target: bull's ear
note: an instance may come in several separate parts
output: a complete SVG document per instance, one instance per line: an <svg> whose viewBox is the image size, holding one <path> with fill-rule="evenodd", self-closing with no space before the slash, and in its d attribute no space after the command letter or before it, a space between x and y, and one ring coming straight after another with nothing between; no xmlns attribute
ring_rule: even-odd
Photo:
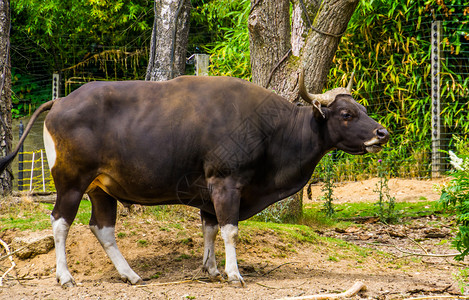
<svg viewBox="0 0 469 300"><path fill-rule="evenodd" d="M321 108L321 104L318 100L314 99L311 104L312 104L314 115L315 118L318 119L325 119L325 115L322 109Z"/></svg>

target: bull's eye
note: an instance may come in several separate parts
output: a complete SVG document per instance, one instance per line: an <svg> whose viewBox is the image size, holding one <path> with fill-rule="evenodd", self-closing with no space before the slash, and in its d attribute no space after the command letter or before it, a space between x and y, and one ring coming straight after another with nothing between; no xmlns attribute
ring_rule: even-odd
<svg viewBox="0 0 469 300"><path fill-rule="evenodd" d="M340 113L342 114L341 115L342 119L347 121L352 119L353 118L352 114L348 113L350 112L344 111Z"/></svg>

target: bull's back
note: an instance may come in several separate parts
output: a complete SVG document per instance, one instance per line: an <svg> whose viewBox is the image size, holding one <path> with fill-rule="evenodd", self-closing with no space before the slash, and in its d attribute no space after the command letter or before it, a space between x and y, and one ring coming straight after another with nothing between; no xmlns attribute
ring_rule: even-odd
<svg viewBox="0 0 469 300"><path fill-rule="evenodd" d="M239 142L233 140L233 135L247 122L257 129L250 138L261 142L266 131L261 129L261 120L252 115L254 108L272 95L265 90L243 81L227 78L204 78L184 77L166 82L100 82L87 84L55 103L46 120L46 127L55 141L57 153L57 163L72 165L91 176L108 176L107 180L122 189L119 193L131 195L143 190L150 195L171 198L177 188L178 182L188 174L203 174L206 161L221 158L227 151L239 151L235 149L225 149L239 146ZM256 158L246 156L247 160Z"/></svg>

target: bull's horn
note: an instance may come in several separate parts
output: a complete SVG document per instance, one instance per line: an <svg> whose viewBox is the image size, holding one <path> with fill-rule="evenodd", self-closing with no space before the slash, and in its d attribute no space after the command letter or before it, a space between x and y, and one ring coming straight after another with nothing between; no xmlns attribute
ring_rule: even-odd
<svg viewBox="0 0 469 300"><path fill-rule="evenodd" d="M314 103L319 101L321 105L328 106L333 100L334 102L335 96L333 98L332 95L328 93L320 94L312 94L307 91L304 81L304 71L303 69L300 73L299 78L299 92L301 97L307 102L313 105L317 105Z"/></svg>
<svg viewBox="0 0 469 300"><path fill-rule="evenodd" d="M350 94L352 93L352 89L353 83L354 72L352 72L350 80L347 86L347 90Z"/></svg>

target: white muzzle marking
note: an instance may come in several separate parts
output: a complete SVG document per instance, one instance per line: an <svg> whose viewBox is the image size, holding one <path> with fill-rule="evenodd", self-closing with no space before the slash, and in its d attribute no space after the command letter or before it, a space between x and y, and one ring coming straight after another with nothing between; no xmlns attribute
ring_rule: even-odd
<svg viewBox="0 0 469 300"><path fill-rule="evenodd" d="M378 138L375 137L369 140L364 143L366 151L370 153L377 153L381 151L382 147Z"/></svg>

